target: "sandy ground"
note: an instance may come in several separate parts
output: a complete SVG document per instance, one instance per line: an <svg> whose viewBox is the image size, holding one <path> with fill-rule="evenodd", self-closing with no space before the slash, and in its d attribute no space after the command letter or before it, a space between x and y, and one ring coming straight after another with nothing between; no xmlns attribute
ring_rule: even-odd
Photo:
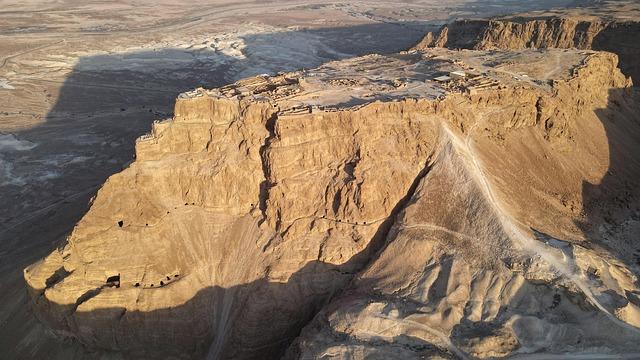
<svg viewBox="0 0 640 360"><path fill-rule="evenodd" d="M144 0L107 3L95 1L0 1L0 205L0 269L4 275L0 283L0 350L6 358L95 356L72 344L51 339L28 310L22 278L22 269L57 246L87 209L89 201L106 178L131 162L135 138L148 131L152 120L171 117L175 97L181 92L200 86L211 88L221 86L247 76L314 67L329 61L370 53L392 53L408 48L417 42L426 31L456 18L489 16L513 12L543 10L572 3L568 1L523 2L517 6L511 1L438 1L432 0L400 1L347 1L332 5L322 1L277 1L265 5L260 1L193 1L186 3Z"/></svg>

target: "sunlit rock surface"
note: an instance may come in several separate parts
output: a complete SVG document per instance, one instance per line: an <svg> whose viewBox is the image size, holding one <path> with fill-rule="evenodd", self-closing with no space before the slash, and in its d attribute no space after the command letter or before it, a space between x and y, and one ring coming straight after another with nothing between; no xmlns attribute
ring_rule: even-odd
<svg viewBox="0 0 640 360"><path fill-rule="evenodd" d="M174 118L155 123L150 134L137 140L135 162L107 180L64 246L24 271L37 316L58 335L76 338L88 347L117 351L129 357L232 358L322 357L439 358L503 356L529 352L638 353L640 315L637 282L637 190L640 168L633 154L638 153L638 100L628 79L617 69L617 57L609 53L579 50L459 51L433 49L386 56L374 55L329 63L313 70L250 78L222 88L185 93L177 100ZM464 79L437 80L453 71L464 71Z"/></svg>

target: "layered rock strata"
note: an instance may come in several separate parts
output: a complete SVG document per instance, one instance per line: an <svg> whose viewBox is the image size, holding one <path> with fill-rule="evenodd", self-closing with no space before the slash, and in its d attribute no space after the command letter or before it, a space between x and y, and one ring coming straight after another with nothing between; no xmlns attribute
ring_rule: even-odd
<svg viewBox="0 0 640 360"><path fill-rule="evenodd" d="M136 141L136 161L106 182L64 246L24 271L37 316L59 335L73 337L89 347L117 351L131 358L278 358L313 318L287 354L292 357L313 358L328 354L343 357L381 356L488 357L543 349L557 353L583 347L632 351L637 346L640 302L635 270L629 265L637 245L614 233L608 243L593 239L583 224L598 224L604 215L594 215L583 196L584 184L597 184L608 171L617 171L619 178L600 190L626 196L621 204L604 203L611 218L625 218L634 202L640 167L632 158L623 168L609 159L607 137L616 132L616 152L637 150L637 102L629 81L618 71L616 55L586 51L458 52L437 49L429 52L365 57L331 63L314 70L248 79L224 88L183 94L176 102L175 118L155 123L152 132ZM476 79L439 83L431 79L453 70L468 70ZM515 74L513 59L536 61L526 78ZM469 88L483 78L496 86ZM557 59L561 65L548 67L549 59Z"/></svg>
<svg viewBox="0 0 640 360"><path fill-rule="evenodd" d="M466 49L513 49L536 48L565 48L590 49L613 52L619 56L621 69L627 76L631 76L635 83L640 83L640 68L637 60L640 56L638 45L640 41L640 23L635 21L593 20L594 19L583 20L571 17L531 18L516 18L481 20L463 20L454 22L445 26L435 33L427 33L423 39L416 45L415 49L423 49L431 47L440 47Z"/></svg>

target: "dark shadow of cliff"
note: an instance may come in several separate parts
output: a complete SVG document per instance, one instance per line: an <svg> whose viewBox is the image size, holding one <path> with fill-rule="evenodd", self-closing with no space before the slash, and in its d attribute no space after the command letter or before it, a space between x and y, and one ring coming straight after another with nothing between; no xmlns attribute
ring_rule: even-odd
<svg viewBox="0 0 640 360"><path fill-rule="evenodd" d="M584 221L577 223L589 244L604 248L611 253L613 257L622 260L636 275L640 275L640 243L637 239L640 235L640 157L640 97L638 87L624 89L610 89L607 107L595 111L604 129L608 143L609 163L608 169L598 184L584 182L582 194Z"/></svg>
<svg viewBox="0 0 640 360"><path fill-rule="evenodd" d="M2 185L0 193L0 269L5 274L0 284L0 301L5 304L0 312L0 348L5 349L6 358L21 358L34 353L47 354L47 347L38 345L40 340L33 338L34 331L44 335L45 330L32 330L36 325L28 309L21 270L64 242L66 236L88 209L90 200L108 177L120 171L133 159L135 139L149 131L152 121L172 116L174 100L179 93L201 86L211 88L225 85L246 76L315 67L324 62L372 52L393 53L411 47L425 32L426 23L389 23L363 25L257 34L243 36L245 58L230 57L219 51L210 57L196 57L197 49L161 49L122 54L99 55L80 58L76 66L60 86L58 93L45 96L52 101L51 108L41 124L31 129L12 134L18 140L38 145L28 150L4 149L0 154L0 166L8 164L15 183Z"/></svg>
<svg viewBox="0 0 640 360"><path fill-rule="evenodd" d="M640 208L640 160L637 155L640 154L640 92L638 87L614 88L609 90L607 96L608 101L606 107L595 109L594 113L600 121L606 138L608 155L608 168L597 183L582 181L582 206L580 219L574 222L582 234L583 241L576 241L580 246L603 253L624 264L636 277L640 278ZM612 314L617 314L616 309L626 306L629 301L640 307L640 292L623 289L624 293L620 293L610 290L595 295L601 303ZM550 235L532 229L537 240L544 242L550 246L563 252L571 267L575 266L576 256L571 239L557 239ZM596 268L589 268L586 275L594 282L601 282L599 275ZM640 280L636 280L635 286L640 287Z"/></svg>
<svg viewBox="0 0 640 360"><path fill-rule="evenodd" d="M618 55L619 59L619 67L624 74L631 77L636 87L640 87L640 22L636 21L628 21L624 22L614 22L610 24L594 38L592 46L593 50L607 51Z"/></svg>
<svg viewBox="0 0 640 360"><path fill-rule="evenodd" d="M112 352L118 353L125 358L140 359L167 359L174 358L205 359L210 351L213 359L221 358L236 359L246 358L273 359L280 357L289 343L324 304L327 297L310 297L309 288L326 295L338 291L351 277L342 273L341 267L315 261L308 264L290 277L286 283L273 282L263 279L227 288L217 286L201 289L187 302L170 308L148 311L128 311L123 307L106 308L87 312L74 312L73 307L49 303L36 305L49 313L68 314L70 320L66 322L59 319L40 318L60 334L81 334L80 338L60 336L59 341L78 341L89 350L98 354ZM102 291L137 291L141 292L168 291L175 284L149 289L135 288L133 283L122 283L119 288L111 288ZM236 336L242 336L243 342L233 343L228 340ZM274 339L272 334L282 334Z"/></svg>

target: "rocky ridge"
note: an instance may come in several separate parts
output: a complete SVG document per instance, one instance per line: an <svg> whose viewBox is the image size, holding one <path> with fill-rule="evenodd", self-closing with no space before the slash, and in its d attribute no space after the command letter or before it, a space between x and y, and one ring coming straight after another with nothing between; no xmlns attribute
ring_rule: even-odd
<svg viewBox="0 0 640 360"><path fill-rule="evenodd" d="M591 51L529 50L501 53L437 49L386 56L375 55L330 63L314 70L247 79L223 88L185 93L176 102L174 119L156 122L151 133L136 142L136 160L126 170L108 179L64 246L24 271L37 315L58 334L75 338L89 347L118 351L129 357L277 358L306 326L286 356L307 358L329 353L336 357L487 357L534 351L637 351L640 300L633 255L638 246L620 234L609 235L609 242L595 241L582 224L604 224L604 215L631 222L629 208L637 209L636 189L640 166L632 159L621 169L605 155L614 128L616 145L632 154L636 150L638 102L630 81L617 69L616 55ZM619 195L622 203L587 204L583 196L585 183L597 183L610 170L620 174L603 192ZM432 80L439 74L463 69L475 78L443 83ZM513 64L514 60L530 62L526 76ZM593 205L609 212L594 215Z"/></svg>
<svg viewBox="0 0 640 360"><path fill-rule="evenodd" d="M500 18L485 20L460 20L444 26L436 33L429 32L414 48L423 49L431 47L438 47L468 49L513 49L536 48L566 48L589 49L613 52L619 56L621 69L627 76L631 76L636 83L640 83L640 70L637 59L640 55L637 44L640 43L640 22L627 20L583 19L567 16L561 17L518 17Z"/></svg>

